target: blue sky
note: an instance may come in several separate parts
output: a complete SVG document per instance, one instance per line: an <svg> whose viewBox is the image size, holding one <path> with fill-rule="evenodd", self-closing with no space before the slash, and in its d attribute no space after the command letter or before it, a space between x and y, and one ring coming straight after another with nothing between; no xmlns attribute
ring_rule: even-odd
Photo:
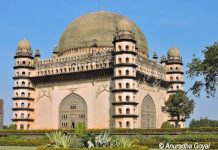
<svg viewBox="0 0 218 150"><path fill-rule="evenodd" d="M184 70L186 70L186 64L191 61L193 53L194 54L202 58L201 50L206 46L213 44L214 42L218 40L218 0L158 0L82 0L78 1L68 0L57 1L53 0L39 0L35 1L25 0L1 0L0 3L0 65L0 97L4 99L4 124L10 124L11 122L13 89L12 91L13 83L13 67L14 63L13 56L14 56L17 44L21 39L25 38L30 41L33 49L39 48L41 51L42 57L50 57L53 48L57 43L62 33L69 23L73 21L76 18L90 12L102 11L103 10L121 14L128 17L136 23L142 30L147 40L151 58L154 50L156 50L160 56L167 53L168 48L173 47L178 47L182 54L184 65ZM195 111L191 118L207 117L211 119L218 119L217 111L218 103L218 95L214 98L207 99L203 93L200 98L196 98L189 94L195 101L196 105ZM185 90L189 89L193 81L185 77Z"/></svg>

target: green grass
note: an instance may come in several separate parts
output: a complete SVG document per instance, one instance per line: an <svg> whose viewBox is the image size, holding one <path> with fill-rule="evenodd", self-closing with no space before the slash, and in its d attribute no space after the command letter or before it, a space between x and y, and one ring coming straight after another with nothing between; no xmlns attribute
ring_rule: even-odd
<svg viewBox="0 0 218 150"><path fill-rule="evenodd" d="M32 147L18 146L0 146L0 150L36 150L37 147Z"/></svg>

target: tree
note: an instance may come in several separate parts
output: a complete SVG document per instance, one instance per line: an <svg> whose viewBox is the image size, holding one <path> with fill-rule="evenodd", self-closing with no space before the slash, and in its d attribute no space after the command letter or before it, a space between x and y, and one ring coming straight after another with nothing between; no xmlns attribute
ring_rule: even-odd
<svg viewBox="0 0 218 150"><path fill-rule="evenodd" d="M176 94L170 95L169 99L166 101L165 102L165 106L162 107L162 111L165 112L169 113L171 119L175 121L175 127L178 128L179 126L179 122L184 120L184 121L189 118L191 113L193 113L194 107L194 101L189 99L186 95L186 93L182 91L178 91Z"/></svg>
<svg viewBox="0 0 218 150"><path fill-rule="evenodd" d="M193 120L190 122L189 127L217 127L218 125L218 120L211 120L207 118L200 118L200 120L191 119Z"/></svg>
<svg viewBox="0 0 218 150"><path fill-rule="evenodd" d="M199 97L200 95L201 89L202 91L203 87L207 95L207 97L211 97L210 96L214 97L216 92L216 87L218 84L218 42L215 42L214 44L205 48L206 49L201 52L204 54L204 58L202 61L201 59L194 56L192 60L192 63L188 63L187 68L188 66L188 72L187 70L188 77L193 79L194 77L198 77L203 76L203 80L196 80L194 84L190 89L195 96Z"/></svg>

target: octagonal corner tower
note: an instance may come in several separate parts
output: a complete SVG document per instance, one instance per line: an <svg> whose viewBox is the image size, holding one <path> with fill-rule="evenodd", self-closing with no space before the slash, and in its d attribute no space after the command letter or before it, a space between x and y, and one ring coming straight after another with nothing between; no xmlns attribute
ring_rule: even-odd
<svg viewBox="0 0 218 150"><path fill-rule="evenodd" d="M146 39L142 32L131 20L126 17L116 14L109 12L97 12L95 13L90 13L85 15L78 18L68 25L68 26L64 31L59 41L57 49L57 52L62 52L83 47L91 47L93 43L93 41L96 41L97 46L104 47L113 47L112 40L113 42L115 31L116 33L117 26L119 26L119 22L124 20L124 22L128 22L131 27L131 30L135 33L136 37L137 45L136 45L139 50L143 52L144 56L147 57L148 53L148 48Z"/></svg>

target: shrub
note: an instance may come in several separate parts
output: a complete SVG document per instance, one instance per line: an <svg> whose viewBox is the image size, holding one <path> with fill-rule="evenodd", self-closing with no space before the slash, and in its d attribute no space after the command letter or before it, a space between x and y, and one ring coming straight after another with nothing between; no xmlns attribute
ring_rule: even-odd
<svg viewBox="0 0 218 150"><path fill-rule="evenodd" d="M133 146L134 141L128 138L126 138L122 136L115 136L112 138L111 145L112 147L119 148L129 148Z"/></svg>
<svg viewBox="0 0 218 150"><path fill-rule="evenodd" d="M163 129L170 128L174 128L173 124L172 126L167 120L167 122L163 122L162 126L160 127Z"/></svg>
<svg viewBox="0 0 218 150"><path fill-rule="evenodd" d="M49 134L46 134L50 141L50 144L46 146L49 147L53 147L58 148L62 147L67 148L71 147L74 142L74 138L68 135L66 135L59 131L58 133L57 131Z"/></svg>
<svg viewBox="0 0 218 150"><path fill-rule="evenodd" d="M104 134L102 130L101 134L95 137L95 146L98 147L110 147L111 138L110 135L110 131L106 132L108 131L105 131Z"/></svg>
<svg viewBox="0 0 218 150"><path fill-rule="evenodd" d="M79 137L82 137L85 133L86 130L85 125L83 122L79 122L76 124L75 131L75 135Z"/></svg>

